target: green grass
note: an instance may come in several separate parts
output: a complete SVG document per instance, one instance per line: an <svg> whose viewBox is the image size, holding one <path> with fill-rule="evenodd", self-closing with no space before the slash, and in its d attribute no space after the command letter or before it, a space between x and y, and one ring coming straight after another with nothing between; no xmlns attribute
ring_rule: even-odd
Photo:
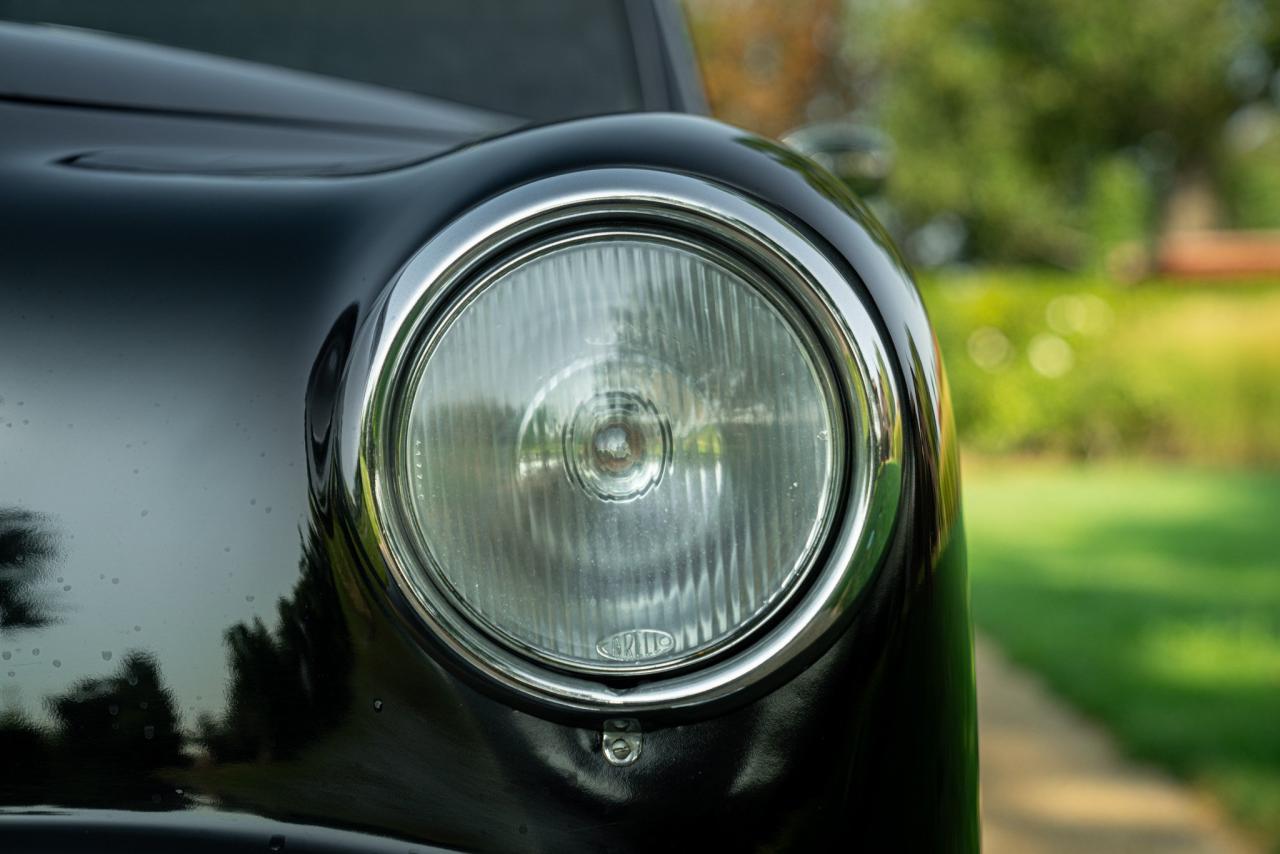
<svg viewBox="0 0 1280 854"><path fill-rule="evenodd" d="M1270 847L1280 851L1280 473L1231 473L1156 466L970 465L965 472L965 499L975 613L978 624L1017 661L1041 673L1060 696L1107 727L1131 755L1163 767L1212 795Z"/></svg>

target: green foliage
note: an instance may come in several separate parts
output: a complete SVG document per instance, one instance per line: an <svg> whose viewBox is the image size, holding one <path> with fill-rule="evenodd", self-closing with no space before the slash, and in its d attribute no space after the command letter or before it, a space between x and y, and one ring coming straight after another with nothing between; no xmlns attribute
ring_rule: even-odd
<svg viewBox="0 0 1280 854"><path fill-rule="evenodd" d="M1270 846L1280 851L1280 584L1277 566L1280 538L1274 511L1280 506L1280 477L1275 474L1216 473L1160 468L1019 466L995 468L969 465L965 473L965 504L974 606L977 623L1017 661L1040 672L1060 696L1106 725L1130 754L1158 764L1211 793Z"/></svg>
<svg viewBox="0 0 1280 854"><path fill-rule="evenodd" d="M1223 171L1231 205L1229 212L1234 226L1247 229L1280 229L1280 115L1273 113L1265 117L1255 117L1257 138L1241 145Z"/></svg>
<svg viewBox="0 0 1280 854"><path fill-rule="evenodd" d="M1087 229L1092 241L1093 267L1105 270L1118 251L1145 241L1153 218L1151 185L1145 174L1133 158L1121 155L1114 155L1102 159L1091 171L1087 205Z"/></svg>
<svg viewBox="0 0 1280 854"><path fill-rule="evenodd" d="M1102 278L1046 273L1004 272L930 279L921 286L944 353L962 443L968 450L986 454L1045 454L1082 458L1114 455L1187 458L1228 463L1280 464L1280 283L1228 286L1153 282L1122 291Z"/></svg>
<svg viewBox="0 0 1280 854"><path fill-rule="evenodd" d="M1242 105L1261 95L1231 82L1240 57L1251 51L1280 61L1280 15L1267 15L1259 3L1211 0L933 0L926 2L849 3L849 54L862 76L875 81L870 105L895 143L898 163L887 192L909 224L920 224L945 211L960 215L970 227L972 253L988 261L1037 261L1076 267L1090 258L1091 241L1085 230L1097 224L1089 190L1114 179L1095 174L1111 158L1124 157L1144 167L1123 177L1126 186L1138 175L1163 190L1181 171L1212 168L1219 162L1223 124Z"/></svg>

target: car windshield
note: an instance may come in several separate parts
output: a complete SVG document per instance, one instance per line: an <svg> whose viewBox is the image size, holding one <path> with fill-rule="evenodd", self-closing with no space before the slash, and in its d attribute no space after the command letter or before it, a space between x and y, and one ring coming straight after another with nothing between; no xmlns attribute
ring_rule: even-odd
<svg viewBox="0 0 1280 854"><path fill-rule="evenodd" d="M533 3L501 0L125 0L0 0L0 20L77 26L166 45L337 77L440 98L535 120L634 110L642 106L638 70L624 0L539 0Z"/></svg>

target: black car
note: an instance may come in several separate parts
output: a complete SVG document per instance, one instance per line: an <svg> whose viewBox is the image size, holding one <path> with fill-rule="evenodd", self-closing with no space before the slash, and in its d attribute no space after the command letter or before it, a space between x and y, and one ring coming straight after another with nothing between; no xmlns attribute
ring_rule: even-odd
<svg viewBox="0 0 1280 854"><path fill-rule="evenodd" d="M843 183L794 150L708 119L678 8L657 0L214 2L0 0L0 850L514 850L974 850L978 844L974 677L955 443L945 379L923 304L894 247Z"/></svg>

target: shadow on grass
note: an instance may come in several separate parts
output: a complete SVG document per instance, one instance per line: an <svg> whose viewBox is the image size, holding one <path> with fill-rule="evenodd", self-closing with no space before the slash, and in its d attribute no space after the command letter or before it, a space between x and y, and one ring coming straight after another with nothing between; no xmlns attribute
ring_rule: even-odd
<svg viewBox="0 0 1280 854"><path fill-rule="evenodd" d="M1030 469L973 478L969 504L974 606L978 622L1020 663L1040 672L1061 696L1110 728L1126 750L1209 789L1274 846L1280 839L1280 649L1280 475L1137 470Z"/></svg>

